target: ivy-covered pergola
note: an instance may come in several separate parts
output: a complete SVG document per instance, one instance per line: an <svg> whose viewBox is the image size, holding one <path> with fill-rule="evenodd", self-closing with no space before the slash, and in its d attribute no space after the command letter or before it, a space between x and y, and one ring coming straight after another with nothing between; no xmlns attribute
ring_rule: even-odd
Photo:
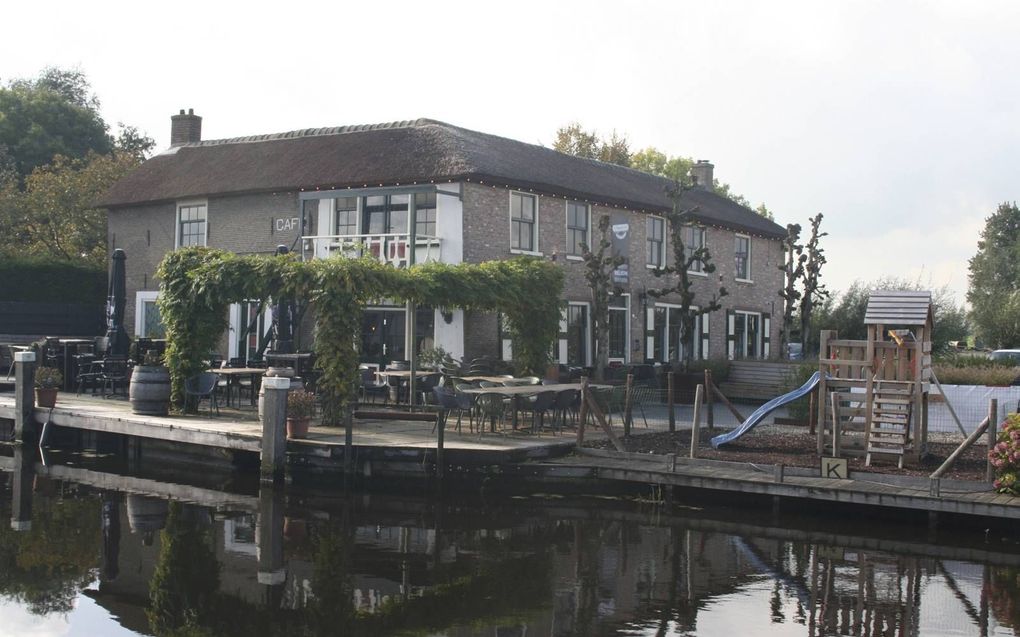
<svg viewBox="0 0 1020 637"><path fill-rule="evenodd" d="M365 305L382 298L438 307L500 312L507 318L518 371L539 375L545 372L559 328L563 273L558 266L541 259L525 257L474 264L447 264L431 262L399 269L368 257L359 259L338 256L301 262L292 255L240 255L210 248L192 247L168 252L157 271L162 286L158 303L167 338L166 362L172 378L172 400L179 409L184 407L184 379L205 370L208 353L215 349L228 324L229 304L273 294L302 300L311 306L315 319L316 367L323 373L317 386L323 397L324 421L338 423L342 407L356 397L362 315Z"/></svg>

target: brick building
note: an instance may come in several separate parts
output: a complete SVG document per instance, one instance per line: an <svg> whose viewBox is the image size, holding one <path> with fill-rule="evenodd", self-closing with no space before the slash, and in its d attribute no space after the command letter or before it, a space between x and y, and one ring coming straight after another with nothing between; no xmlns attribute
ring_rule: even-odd
<svg viewBox="0 0 1020 637"><path fill-rule="evenodd" d="M368 254L402 268L411 261L478 262L527 254L553 259L566 270L565 310L557 356L565 364L590 365L594 358L589 296L583 277L579 243L593 240L600 217L610 216L615 248L628 258L618 281L624 293L614 299L610 323L610 360L627 362L679 360L683 345L677 342L679 310L674 299L651 297L647 291L664 286L653 274L655 266L671 262L670 233L662 214L671 209L667 180L619 166L573 157L545 148L425 119L377 125L314 129L220 140L201 140L201 117L183 111L172 117L172 146L117 182L105 195L110 248L124 248L129 258L127 326L138 336L158 336L156 266L166 252L185 245L206 245L243 254L271 253L281 244L309 259L339 254ZM779 326L771 317L782 314L782 227L712 191L713 165L700 161L693 170L699 188L685 192L683 203L699 224L686 230L690 242L706 242L717 269L710 275L693 271L697 300L711 297L721 285L729 289L721 310L701 318L690 344L695 358L774 358ZM416 314L418 343L435 343L458 357L513 356L497 315L421 307ZM407 311L381 302L366 312L362 336L365 361L382 363L408 357ZM224 355L258 358L268 322L265 308L255 302L233 305Z"/></svg>

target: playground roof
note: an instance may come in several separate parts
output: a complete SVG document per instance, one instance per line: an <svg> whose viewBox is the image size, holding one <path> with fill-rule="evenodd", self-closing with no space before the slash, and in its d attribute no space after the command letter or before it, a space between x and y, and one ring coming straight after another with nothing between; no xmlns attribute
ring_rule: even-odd
<svg viewBox="0 0 1020 637"><path fill-rule="evenodd" d="M874 290L869 296L864 323L869 324L921 326L930 324L933 320L931 295L931 291L889 290Z"/></svg>

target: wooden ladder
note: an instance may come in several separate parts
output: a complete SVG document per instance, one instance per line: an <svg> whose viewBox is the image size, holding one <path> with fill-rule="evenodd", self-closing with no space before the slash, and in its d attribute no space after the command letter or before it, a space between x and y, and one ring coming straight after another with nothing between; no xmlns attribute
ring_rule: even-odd
<svg viewBox="0 0 1020 637"><path fill-rule="evenodd" d="M898 468L903 468L903 459L908 446L912 406L912 393L909 387L912 383L891 381L875 381L872 403L871 416L868 426L866 446L867 450L865 466L871 466L872 454L897 457Z"/></svg>

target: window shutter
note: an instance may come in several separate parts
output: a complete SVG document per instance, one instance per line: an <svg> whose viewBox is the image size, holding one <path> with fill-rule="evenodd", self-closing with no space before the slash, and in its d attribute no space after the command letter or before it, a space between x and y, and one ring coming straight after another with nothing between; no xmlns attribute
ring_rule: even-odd
<svg viewBox="0 0 1020 637"><path fill-rule="evenodd" d="M769 313L763 313L762 316L763 331L762 338L762 358L768 359L770 356L771 318Z"/></svg>
<svg viewBox="0 0 1020 637"><path fill-rule="evenodd" d="M648 307L646 310L646 329L645 333L646 339L646 359L653 359L655 350L655 314L654 307Z"/></svg>
<svg viewBox="0 0 1020 637"><path fill-rule="evenodd" d="M710 338L709 331L710 327L709 314L706 313L701 316L701 359L705 360L709 360L709 348Z"/></svg>
<svg viewBox="0 0 1020 637"><path fill-rule="evenodd" d="M735 356L735 312L731 310L727 310L726 314L727 320L727 336L726 340L727 344L727 356L729 360L733 360Z"/></svg>
<svg viewBox="0 0 1020 637"><path fill-rule="evenodd" d="M567 310L565 309L561 309L560 329L558 344L558 361L562 364L567 364L568 360L568 343L567 339L568 323L566 314Z"/></svg>

